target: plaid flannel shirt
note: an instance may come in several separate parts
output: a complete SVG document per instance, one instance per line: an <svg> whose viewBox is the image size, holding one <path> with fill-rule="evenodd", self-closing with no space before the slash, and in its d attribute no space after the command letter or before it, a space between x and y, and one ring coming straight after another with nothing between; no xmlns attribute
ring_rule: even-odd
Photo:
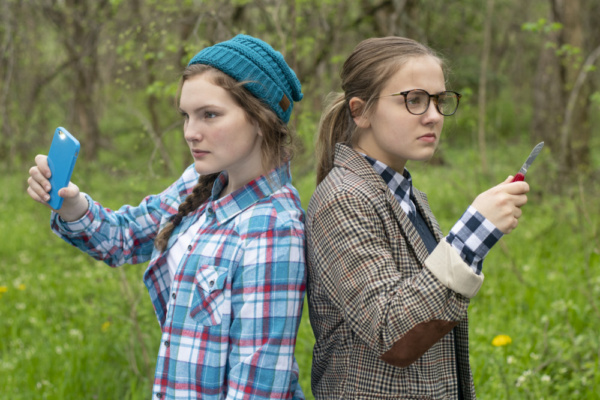
<svg viewBox="0 0 600 400"><path fill-rule="evenodd" d="M459 254L464 261L471 267L476 274L481 274L483 261L490 250L503 236L502 232L473 207L469 206L458 222L453 227L445 239ZM400 202L401 207L410 217L412 213L416 213L416 207L411 199L412 189L412 177L406 168L402 174L381 162L363 154L365 158L386 183L396 199Z"/></svg>
<svg viewBox="0 0 600 400"><path fill-rule="evenodd" d="M153 391L155 399L304 399L303 393L298 383L298 366L294 357L296 338L302 311L305 282L304 217L296 189L292 186L289 168L287 164L218 200L218 195L226 182L226 176L221 175L214 184L212 197L196 211L184 218L172 234L166 252L159 252L154 247L153 240L197 182L198 176L192 166L185 171L181 178L161 194L149 196L136 207L124 206L116 212L106 209L88 199L91 207L81 220L65 223L54 213L51 222L53 230L66 241L112 266L150 261L144 276L162 331ZM206 218L183 257L172 281L167 266L167 253L175 241L204 213Z"/></svg>

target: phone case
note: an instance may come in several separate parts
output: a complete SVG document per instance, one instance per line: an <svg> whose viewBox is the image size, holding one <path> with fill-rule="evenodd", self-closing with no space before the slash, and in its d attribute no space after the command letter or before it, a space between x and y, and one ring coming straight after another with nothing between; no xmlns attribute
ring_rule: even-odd
<svg viewBox="0 0 600 400"><path fill-rule="evenodd" d="M51 187L49 204L53 209L57 210L61 208L63 200L58 194L59 190L67 186L70 181L73 170L79 153L80 145L79 141L72 136L67 130L62 127L58 127L55 132L48 155L48 164L52 174L50 180Z"/></svg>

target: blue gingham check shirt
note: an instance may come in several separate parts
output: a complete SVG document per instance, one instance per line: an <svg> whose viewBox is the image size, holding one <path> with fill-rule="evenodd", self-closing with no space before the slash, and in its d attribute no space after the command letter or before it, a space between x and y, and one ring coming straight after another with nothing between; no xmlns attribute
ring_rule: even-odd
<svg viewBox="0 0 600 400"><path fill-rule="evenodd" d="M469 206L461 218L453 227L445 240L459 253L461 257L473 270L477 274L481 275L483 260L493 246L503 236L502 232L473 207ZM406 168L402 174L381 162L363 154L365 158L386 183L393 194L409 217L417 212L415 205L411 199L412 187L412 178Z"/></svg>
<svg viewBox="0 0 600 400"><path fill-rule="evenodd" d="M65 223L54 213L51 221L53 230L66 241L112 266L150 261L144 277L162 332L153 390L153 399L305 399L298 381L298 367L294 355L297 331L301 317L305 285L304 215L296 189L292 186L289 168L287 164L251 182L239 190L220 199L218 195L226 183L227 177L222 174L214 184L212 197L196 211L185 217L172 234L165 252L156 251L153 241L160 228L164 226L196 184L198 176L192 166L185 171L181 178L161 194L149 196L137 207L124 206L117 211L107 210L88 198L89 210L81 220ZM207 216L183 255L172 280L167 267L167 253L180 236L202 215Z"/></svg>

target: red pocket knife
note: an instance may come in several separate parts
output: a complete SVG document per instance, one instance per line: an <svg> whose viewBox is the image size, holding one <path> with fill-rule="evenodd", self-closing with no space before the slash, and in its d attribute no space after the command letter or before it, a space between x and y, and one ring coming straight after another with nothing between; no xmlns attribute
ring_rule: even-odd
<svg viewBox="0 0 600 400"><path fill-rule="evenodd" d="M531 152L529 156L519 171L513 179L512 182L519 181L525 181L525 175L528 169L541 151L544 145L544 142L541 142L535 146Z"/></svg>

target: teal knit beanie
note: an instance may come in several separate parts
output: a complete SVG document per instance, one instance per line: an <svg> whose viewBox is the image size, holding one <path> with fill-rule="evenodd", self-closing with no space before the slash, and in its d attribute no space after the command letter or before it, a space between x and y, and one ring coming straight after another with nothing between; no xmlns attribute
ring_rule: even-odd
<svg viewBox="0 0 600 400"><path fill-rule="evenodd" d="M203 49L191 59L188 65L197 64L205 64L213 67L223 72L238 81L247 81L244 87L268 105L284 123L288 124L293 107L293 103L300 101L303 97L301 90L301 85L294 72L286 63L281 53L274 50L270 45L259 39L246 35L240 34L231 39Z"/></svg>

